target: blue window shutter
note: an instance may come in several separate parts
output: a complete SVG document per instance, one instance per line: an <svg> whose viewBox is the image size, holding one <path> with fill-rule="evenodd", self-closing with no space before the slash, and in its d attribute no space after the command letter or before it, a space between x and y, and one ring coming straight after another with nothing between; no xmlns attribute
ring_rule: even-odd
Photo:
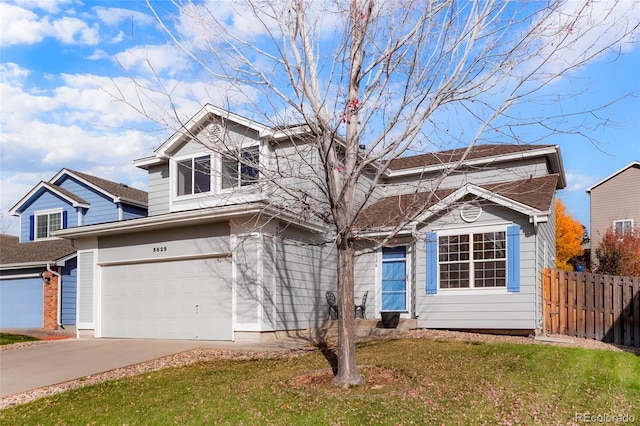
<svg viewBox="0 0 640 426"><path fill-rule="evenodd" d="M62 214L62 229L66 229L67 227L67 211L63 211Z"/></svg>
<svg viewBox="0 0 640 426"><path fill-rule="evenodd" d="M438 285L437 274L437 268L438 264L437 259L437 233L431 232L426 234L426 254L427 258L426 267L426 294L436 294Z"/></svg>
<svg viewBox="0 0 640 426"><path fill-rule="evenodd" d="M516 225L507 227L507 265L508 273L507 290L510 292L520 292L520 226Z"/></svg>
<svg viewBox="0 0 640 426"><path fill-rule="evenodd" d="M35 219L34 215L30 215L29 218L30 227L29 228L29 240L32 241L34 240L35 234Z"/></svg>

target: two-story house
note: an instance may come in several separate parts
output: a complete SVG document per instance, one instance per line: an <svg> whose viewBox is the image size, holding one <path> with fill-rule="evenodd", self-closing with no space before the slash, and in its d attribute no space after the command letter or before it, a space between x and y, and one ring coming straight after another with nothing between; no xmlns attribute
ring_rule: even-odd
<svg viewBox="0 0 640 426"><path fill-rule="evenodd" d="M320 177L323 170L316 146L308 140L306 126L270 127L207 104L193 119L161 145L152 156L133 161L149 173L149 216L120 223L104 223L57 231L56 236L73 239L78 251L78 328L80 336L208 339L215 340L259 339L274 332L305 330L321 327L327 318L326 292L337 288L337 259L331 228L322 220L328 204ZM554 192L566 184L559 147L551 145L478 145L463 158L464 149L394 159L378 181L363 179L358 192L373 194L354 230L362 253L356 260L356 298L368 291L367 315L376 317L388 310L416 321L419 327L502 330L530 333L541 327L541 268L554 266L555 240ZM415 217L382 248L376 248L375 241L388 235L405 216ZM371 164L371 176L375 176L381 165ZM426 203L427 209L414 210Z"/></svg>
<svg viewBox="0 0 640 426"><path fill-rule="evenodd" d="M593 267L597 269L597 263L596 250L608 229L613 229L618 235L640 226L640 161L633 162L589 187L586 191L590 196L590 230L591 260Z"/></svg>
<svg viewBox="0 0 640 426"><path fill-rule="evenodd" d="M56 329L60 326L74 326L76 322L77 294L77 265L76 248L71 240L57 238L52 235L55 231L68 228L143 217L147 215L147 192L69 169L63 169L47 182L41 182L35 186L10 210L11 214L19 217L19 236L0 235L0 328L37 328Z"/></svg>

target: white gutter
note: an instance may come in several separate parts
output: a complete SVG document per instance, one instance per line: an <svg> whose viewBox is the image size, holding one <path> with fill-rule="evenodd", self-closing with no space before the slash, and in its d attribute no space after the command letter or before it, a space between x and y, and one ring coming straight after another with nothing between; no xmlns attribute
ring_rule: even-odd
<svg viewBox="0 0 640 426"><path fill-rule="evenodd" d="M272 210L264 205L250 205L242 204L208 209L183 212L177 212L122 221L109 222L100 224L56 230L52 235L56 237L67 238L96 236L110 233L125 232L129 233L145 231L207 222L217 219L223 221L240 216L263 214L270 218L281 219L316 232L323 232L328 228L322 225L304 221L292 215Z"/></svg>
<svg viewBox="0 0 640 426"><path fill-rule="evenodd" d="M41 273L32 273L28 274L24 274L8 275L0 276L0 280L18 279L27 278L36 278L41 277Z"/></svg>

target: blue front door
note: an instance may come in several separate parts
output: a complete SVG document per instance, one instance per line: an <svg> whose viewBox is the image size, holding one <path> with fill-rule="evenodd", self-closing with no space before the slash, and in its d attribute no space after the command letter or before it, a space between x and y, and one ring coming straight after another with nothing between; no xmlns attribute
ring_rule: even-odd
<svg viewBox="0 0 640 426"><path fill-rule="evenodd" d="M381 311L407 311L407 305L406 270L406 247L402 246L401 247L383 248L382 255L382 283L381 288L382 292L381 303Z"/></svg>

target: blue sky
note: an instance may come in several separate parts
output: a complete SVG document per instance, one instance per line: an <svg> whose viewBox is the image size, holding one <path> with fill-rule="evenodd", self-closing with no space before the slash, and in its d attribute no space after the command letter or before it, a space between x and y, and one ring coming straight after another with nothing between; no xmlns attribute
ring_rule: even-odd
<svg viewBox="0 0 640 426"><path fill-rule="evenodd" d="M132 159L149 156L169 132L116 98L121 91L130 99L138 93L133 82L155 84L157 75L173 92L173 100L185 117L195 114L202 105L190 94L207 93L208 102L221 106L224 99L218 98L215 80L196 80L185 56L172 46L143 2L126 1L23 0L0 2L0 208L6 219L8 210L41 180L47 180L65 167L146 189L146 173L132 166ZM564 93L569 85L584 93L570 99L563 99L561 105L587 109L627 93L636 93L599 113L606 124L588 134L596 143L574 135L555 135L540 142L560 145L569 186L558 194L573 216L588 227L589 217L589 198L585 191L587 187L640 158L640 50L637 45L626 46L620 56L609 55L591 63L548 90L551 95L554 90ZM148 114L160 118L169 100L157 95L148 106ZM640 20L640 3L624 0L630 6L626 18ZM18 234L18 226L15 219L10 219L8 233ZM156 2L160 9L171 6L168 2ZM153 64L154 75L146 64ZM226 10L223 1L219 9Z"/></svg>

